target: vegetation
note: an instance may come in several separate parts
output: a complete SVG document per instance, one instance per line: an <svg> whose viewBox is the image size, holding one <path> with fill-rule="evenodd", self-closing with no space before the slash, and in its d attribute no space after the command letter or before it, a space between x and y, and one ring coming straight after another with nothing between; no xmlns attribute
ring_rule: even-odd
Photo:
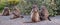
<svg viewBox="0 0 60 25"><path fill-rule="evenodd" d="M60 0L6 0L8 1L4 0L1 0L0 7L0 11L2 11L4 7L4 6L8 5L9 7L16 6L20 8L22 14L30 14L31 8L32 10L32 6L35 2L38 6L40 10L40 6L43 4L45 4L49 12L50 16L53 16L60 15ZM8 4L7 5L7 3L8 3Z"/></svg>

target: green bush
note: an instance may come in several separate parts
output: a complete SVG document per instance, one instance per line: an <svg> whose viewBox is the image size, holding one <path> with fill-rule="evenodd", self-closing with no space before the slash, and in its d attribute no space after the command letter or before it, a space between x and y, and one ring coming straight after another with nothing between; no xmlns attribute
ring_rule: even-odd
<svg viewBox="0 0 60 25"><path fill-rule="evenodd" d="M38 6L40 10L40 7L44 2L49 12L49 15L52 16L56 16L57 12L57 10L55 2L50 0L23 0L27 3L23 5L20 3L19 5L21 6L19 7L24 9L21 9L25 12L23 13L28 13L29 14L31 10L33 4L36 3ZM25 9L29 9L30 10L25 10ZM27 6L28 4L28 8ZM26 6L26 4L27 4L27 5Z"/></svg>
<svg viewBox="0 0 60 25"><path fill-rule="evenodd" d="M7 6L11 7L12 6L16 6L19 2L19 0L7 0L6 5L7 3Z"/></svg>
<svg viewBox="0 0 60 25"><path fill-rule="evenodd" d="M5 6L6 5L5 2L1 2L0 5L0 13L1 13Z"/></svg>

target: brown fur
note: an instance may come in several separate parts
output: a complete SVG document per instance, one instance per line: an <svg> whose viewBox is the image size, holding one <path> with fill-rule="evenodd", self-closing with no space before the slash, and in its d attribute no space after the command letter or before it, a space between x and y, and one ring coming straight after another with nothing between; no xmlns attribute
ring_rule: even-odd
<svg viewBox="0 0 60 25"><path fill-rule="evenodd" d="M45 6L41 6L40 18L42 20L47 20L51 21L49 17L49 13Z"/></svg>
<svg viewBox="0 0 60 25"><path fill-rule="evenodd" d="M13 14L14 15L12 19L19 18L19 17L22 18L24 17L20 15L20 10L16 7L14 7Z"/></svg>
<svg viewBox="0 0 60 25"><path fill-rule="evenodd" d="M33 5L33 7L31 13L32 22L39 22L40 21L39 16L38 8L37 5Z"/></svg>
<svg viewBox="0 0 60 25"><path fill-rule="evenodd" d="M10 11L8 7L4 7L4 9L2 13L2 16L8 16L10 13Z"/></svg>

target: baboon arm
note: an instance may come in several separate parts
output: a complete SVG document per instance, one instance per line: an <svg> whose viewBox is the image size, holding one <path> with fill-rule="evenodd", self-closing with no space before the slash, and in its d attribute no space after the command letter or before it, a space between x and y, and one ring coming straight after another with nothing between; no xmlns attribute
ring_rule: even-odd
<svg viewBox="0 0 60 25"><path fill-rule="evenodd" d="M10 11L9 9L9 13L10 15Z"/></svg>

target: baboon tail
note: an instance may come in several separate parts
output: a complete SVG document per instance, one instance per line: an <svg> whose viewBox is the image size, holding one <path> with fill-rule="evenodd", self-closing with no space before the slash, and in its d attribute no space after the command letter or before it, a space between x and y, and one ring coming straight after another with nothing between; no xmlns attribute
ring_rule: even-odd
<svg viewBox="0 0 60 25"><path fill-rule="evenodd" d="M48 20L51 21L51 20L48 16Z"/></svg>

